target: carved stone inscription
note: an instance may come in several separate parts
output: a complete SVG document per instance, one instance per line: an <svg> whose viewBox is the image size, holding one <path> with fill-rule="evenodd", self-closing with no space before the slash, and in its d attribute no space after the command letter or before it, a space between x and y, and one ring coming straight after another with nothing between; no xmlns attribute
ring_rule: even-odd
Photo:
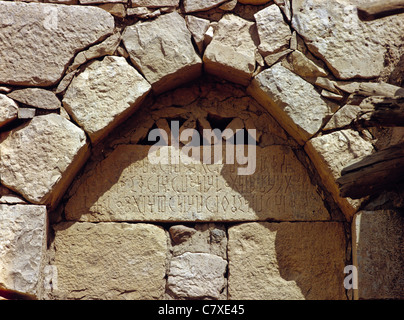
<svg viewBox="0 0 404 320"><path fill-rule="evenodd" d="M85 221L253 221L271 219L283 221L296 221L329 220L330 216L311 182L305 169L297 159L289 147L282 146L256 147L256 169L253 175L237 175L238 164L205 164L201 162L186 164L180 161L176 164L153 164L148 157L150 146L138 145L119 145L109 156L81 178L75 193L68 202L65 209L67 219Z"/></svg>

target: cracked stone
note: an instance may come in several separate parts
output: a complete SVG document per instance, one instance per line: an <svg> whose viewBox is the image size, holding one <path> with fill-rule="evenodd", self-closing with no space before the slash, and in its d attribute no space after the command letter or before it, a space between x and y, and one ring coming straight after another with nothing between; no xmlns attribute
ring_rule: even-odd
<svg viewBox="0 0 404 320"><path fill-rule="evenodd" d="M203 57L204 67L207 72L233 82L244 85L248 84L255 69L255 51L256 47L253 37L252 31L254 23L239 17L232 14L227 14L219 22L218 27L214 35L212 40L206 49Z"/></svg>
<svg viewBox="0 0 404 320"><path fill-rule="evenodd" d="M224 276L227 265L227 261L218 256L205 253L191 253L187 252L171 259L170 264L167 281L167 288L173 292L177 297L184 298L203 298L218 299L226 284Z"/></svg>
<svg viewBox="0 0 404 320"><path fill-rule="evenodd" d="M126 28L122 36L123 41L132 62L140 71L152 86L153 90L158 93L171 89L198 77L201 73L202 69L202 63L200 58L195 51L191 39L192 35L186 26L185 20L176 11L168 14L163 15L152 21L139 22Z"/></svg>
<svg viewBox="0 0 404 320"><path fill-rule="evenodd" d="M4 17L0 31L0 42L2 50L0 52L0 83L29 86L50 86L59 81L74 54L112 33L114 26L114 17L107 12L99 8L86 6L77 6L35 3L1 1L0 6L0 16Z"/></svg>
<svg viewBox="0 0 404 320"><path fill-rule="evenodd" d="M84 132L74 124L57 114L51 114L34 117L31 121L3 135L0 144L0 172L3 185L20 194L29 201L35 204L48 204L51 208L56 205L73 178L87 158L88 146Z"/></svg>
<svg viewBox="0 0 404 320"><path fill-rule="evenodd" d="M114 56L107 56L101 61L95 61L89 65L86 69L73 79L66 92L63 101L63 105L76 122L88 133L93 144L97 143L138 108L152 87L133 67L128 64L125 58Z"/></svg>
<svg viewBox="0 0 404 320"><path fill-rule="evenodd" d="M42 285L40 281L42 268L45 262L46 248L47 211L45 206L33 205L10 205L0 204L0 288L16 291L36 298Z"/></svg>

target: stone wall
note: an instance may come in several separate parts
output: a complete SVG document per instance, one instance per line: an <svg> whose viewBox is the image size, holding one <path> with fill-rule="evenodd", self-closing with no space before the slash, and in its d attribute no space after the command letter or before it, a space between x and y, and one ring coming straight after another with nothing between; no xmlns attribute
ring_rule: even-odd
<svg viewBox="0 0 404 320"><path fill-rule="evenodd" d="M403 299L403 187L399 185L363 199L341 198L337 181L344 166L404 140L403 128L363 127L364 107L371 96L403 97L404 18L402 14L366 22L359 20L356 7L362 0L319 1L134 0L128 1L53 0L41 2L0 1L0 200L0 297L5 292L17 293L21 298L58 299ZM218 142L217 137L204 141L204 129L233 130L236 135L223 138L219 150L229 155L228 145L248 153L250 144L256 145L253 174L240 175L238 162L216 162L186 154L187 164L174 162L171 156L189 141L176 142L174 123L180 137L190 132L212 149ZM164 138L167 146L154 153L149 135L157 129L168 134ZM355 265L359 287L346 285L346 266ZM165 151L171 161L164 165L151 162Z"/></svg>

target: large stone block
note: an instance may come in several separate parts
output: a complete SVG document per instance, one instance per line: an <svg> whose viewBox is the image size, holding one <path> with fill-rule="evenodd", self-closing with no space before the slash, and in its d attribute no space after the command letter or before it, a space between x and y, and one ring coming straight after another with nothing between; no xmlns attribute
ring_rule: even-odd
<svg viewBox="0 0 404 320"><path fill-rule="evenodd" d="M10 290L35 297L38 295L42 286L41 279L41 273L44 266L46 253L46 230L47 226L46 217L46 207L35 205L10 205L0 204L0 289Z"/></svg>
<svg viewBox="0 0 404 320"><path fill-rule="evenodd" d="M107 56L101 61L95 61L86 68L86 69L73 79L67 90L63 100L63 104L65 108L77 123L88 133L93 144L95 144L103 138L113 129L135 111L140 106L147 94L151 89L150 84L131 66L127 62L124 57Z"/></svg>
<svg viewBox="0 0 404 320"><path fill-rule="evenodd" d="M61 107L61 103L55 94L51 91L39 88L27 88L23 89L19 89L13 91L7 95L10 98L23 104L37 108L53 110L59 109Z"/></svg>
<svg viewBox="0 0 404 320"><path fill-rule="evenodd" d="M12 190L20 194L27 200L35 204L48 204L51 208L55 206L72 180L87 158L88 145L85 134L80 128L58 114L49 114L36 117L27 123L15 129L0 136L0 167L1 183Z"/></svg>
<svg viewBox="0 0 404 320"><path fill-rule="evenodd" d="M154 91L158 93L165 91L187 82L201 75L202 63L200 58L195 51L191 39L191 34L187 27L184 19L176 12L167 14L163 15L152 21L140 22L126 28L122 36L123 42L133 63L145 77L152 86Z"/></svg>
<svg viewBox="0 0 404 320"><path fill-rule="evenodd" d="M264 57L268 55L276 52L284 48L288 48L290 39L292 35L289 25L285 23L281 11L277 5L273 4L261 10L254 15L256 22L259 36L260 40L260 44L258 48Z"/></svg>
<svg viewBox="0 0 404 320"><path fill-rule="evenodd" d="M354 297L357 299L364 299L368 300L375 299L404 299L404 232L404 217L402 213L392 210L377 210L375 211L361 211L356 215L352 224L353 246L353 260L354 264L357 268L357 280L358 290L354 290Z"/></svg>
<svg viewBox="0 0 404 320"><path fill-rule="evenodd" d="M174 293L177 297L199 299L203 298L218 299L226 283L224 275L226 271L227 261L218 256L206 253L193 253L187 252L171 259L168 273L167 284L167 288Z"/></svg>
<svg viewBox="0 0 404 320"><path fill-rule="evenodd" d="M57 284L52 293L56 299L88 299L115 300L126 299L130 300L137 299L156 299L163 298L166 282L165 278L166 270L167 240L166 234L163 228L150 224L106 223L62 223L55 226L55 237L54 244L55 252L52 267L56 269L57 278L52 281Z"/></svg>
<svg viewBox="0 0 404 320"><path fill-rule="evenodd" d="M293 0L292 9L293 14L292 25L299 35L303 37L310 50L325 61L335 76L341 79L362 78L370 78L379 76L385 66L385 58L388 49L391 56L394 47L401 43L402 31L404 27L404 20L402 15L397 15L369 22L361 21L358 16L357 5L363 0L339 0L335 1L311 0Z"/></svg>
<svg viewBox="0 0 404 320"><path fill-rule="evenodd" d="M367 155L370 155L374 150L372 144L361 137L358 132L351 129L337 131L311 139L305 146L305 150L309 156L317 170L327 190L330 191L334 199L344 213L349 222L350 221L362 202L362 200L354 200L350 198L342 198L339 193L339 188L336 181L341 175L341 170L346 166L354 161L358 161Z"/></svg>
<svg viewBox="0 0 404 320"><path fill-rule="evenodd" d="M346 299L343 283L345 262L345 238L343 224L334 222L260 223L253 222L236 225L229 228L228 251L229 262L228 293L230 299L247 300L293 300L297 299L322 300Z"/></svg>
<svg viewBox="0 0 404 320"><path fill-rule="evenodd" d="M327 101L318 93L313 85L307 82L291 71L282 66L280 62L258 74L253 80L247 90L258 102L260 102L285 129L289 134L295 138L298 143L303 144L321 129L327 118L337 109L337 105Z"/></svg>
<svg viewBox="0 0 404 320"><path fill-rule="evenodd" d="M1 26L0 31L0 44L1 48L0 55L0 83L6 83L16 85L41 86L49 86L55 84L62 76L65 69L75 53L98 41L112 32L114 27L114 17L100 8L84 6L71 6L51 4L16 2L0 1Z"/></svg>
<svg viewBox="0 0 404 320"><path fill-rule="evenodd" d="M220 20L212 40L206 49L203 58L205 71L230 81L244 85L248 84L255 69L255 56L256 46L253 38L254 34L254 23L239 17L232 14L227 14Z"/></svg>
<svg viewBox="0 0 404 320"><path fill-rule="evenodd" d="M227 158L223 155L223 163L210 164L190 158L183 152L176 154L179 150L174 147L164 147L159 150L150 150L150 146L138 145L120 145L104 160L82 177L75 192L67 203L65 216L70 220L93 221L237 221L273 219L280 220L328 220L330 216L302 164L297 160L289 146L269 146L264 148L256 147L256 159L251 152L250 164L255 163L255 172L250 175L238 175L239 164L225 164ZM166 164L159 162L166 152L169 160ZM221 151L225 154L225 145ZM178 160L172 161L171 156Z"/></svg>

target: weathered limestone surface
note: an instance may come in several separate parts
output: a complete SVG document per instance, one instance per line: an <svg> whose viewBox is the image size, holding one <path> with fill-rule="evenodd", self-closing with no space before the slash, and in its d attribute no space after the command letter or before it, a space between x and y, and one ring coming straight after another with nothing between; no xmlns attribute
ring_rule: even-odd
<svg viewBox="0 0 404 320"><path fill-rule="evenodd" d="M248 84L255 69L255 51L256 47L253 36L254 28L254 23L239 17L232 14L227 14L220 20L216 31L211 42L207 47L203 58L205 71L230 81L244 85Z"/></svg>
<svg viewBox="0 0 404 320"><path fill-rule="evenodd" d="M351 124L353 120L357 119L359 112L360 114L361 109L359 106L353 105L346 105L342 107L331 117L331 118L327 124L324 128L324 130L330 130L340 128L342 128Z"/></svg>
<svg viewBox="0 0 404 320"><path fill-rule="evenodd" d="M330 2L319 0L299 0L292 2L293 10L292 26L305 40L310 50L325 61L335 76L341 79L362 78L370 78L379 76L384 68L385 56L388 47L392 47L401 41L402 31L404 27L404 20L402 14L369 22L362 22L358 17L356 5L365 1L353 0L339 0Z"/></svg>
<svg viewBox="0 0 404 320"><path fill-rule="evenodd" d="M55 84L62 76L65 68L74 54L104 37L112 33L114 26L114 19L109 13L99 8L93 7L73 6L33 3L0 1L0 14L2 18L0 32L0 45L1 49L0 56L0 83L4 83L16 85L43 86L49 86Z"/></svg>
<svg viewBox="0 0 404 320"><path fill-rule="evenodd" d="M274 1L279 7L282 10L286 17L289 22L291 19L291 13L292 15L291 8L291 0L274 0Z"/></svg>
<svg viewBox="0 0 404 320"><path fill-rule="evenodd" d="M14 101L3 94L0 94L0 128L4 125L17 118L18 114L18 106Z"/></svg>
<svg viewBox="0 0 404 320"><path fill-rule="evenodd" d="M256 171L251 175L238 175L238 165L215 164L204 164L198 161L187 165L184 162L193 160L182 152L180 164L161 164L156 161L176 154L175 147L163 147L159 152L151 150L149 155L150 146L134 145L120 145L110 155L79 181L79 187L66 205L66 216L68 220L94 221L235 221L275 219L280 220L329 220L329 215L308 176L306 170L298 161L289 147L271 146L264 148L256 147Z"/></svg>
<svg viewBox="0 0 404 320"><path fill-rule="evenodd" d="M26 202L23 198L19 196L7 188L3 186L0 185L0 204L25 204Z"/></svg>
<svg viewBox="0 0 404 320"><path fill-rule="evenodd" d="M177 7L179 4L179 0L132 0L132 6L135 7L172 7L170 6Z"/></svg>
<svg viewBox="0 0 404 320"><path fill-rule="evenodd" d="M209 298L218 299L226 284L224 276L226 271L227 261L218 256L206 253L191 253L187 252L183 254L175 257L170 262L170 267L168 273L167 284L167 288L173 292L177 297L196 298Z"/></svg>
<svg viewBox="0 0 404 320"><path fill-rule="evenodd" d="M217 6L223 3L228 0L184 0L184 8L186 13L194 12L199 11L203 11L208 10Z"/></svg>
<svg viewBox="0 0 404 320"><path fill-rule="evenodd" d="M208 29L210 25L210 21L206 19L199 18L191 15L187 15L185 18L187 25L187 26L191 33L200 53L204 52L203 51L203 47L205 36L205 34Z"/></svg>
<svg viewBox="0 0 404 320"><path fill-rule="evenodd" d="M277 5L273 4L261 10L254 15L256 22L259 36L260 40L260 44L258 48L260 52L264 57L268 55L276 52L284 48L289 47L289 42L292 34L289 26L284 21L281 11Z"/></svg>
<svg viewBox="0 0 404 320"><path fill-rule="evenodd" d="M358 132L351 129L347 129L338 131L311 139L305 146L305 150L311 159L324 183L326 187L332 194L335 200L339 205L348 220L351 220L353 215L359 207L362 201L360 200L353 200L349 198L341 198L339 195L339 188L335 181L340 175L343 168L353 161L358 161L363 157L370 154L374 151L372 144L361 137Z"/></svg>
<svg viewBox="0 0 404 320"><path fill-rule="evenodd" d="M289 66L291 70L303 78L309 81L318 77L323 77L327 76L327 72L319 65L314 62L308 58L302 53L296 50L287 56L287 61L289 62Z"/></svg>
<svg viewBox="0 0 404 320"><path fill-rule="evenodd" d="M192 226L178 225L174 225L169 228L169 232L171 240L169 264L166 297L172 299L194 298L201 299L218 299L222 300L227 298L227 280L225 275L227 264L227 239L226 228L224 224L210 223L198 223Z"/></svg>
<svg viewBox="0 0 404 320"><path fill-rule="evenodd" d="M196 253L205 253L218 256L224 259L227 259L227 244L226 229L224 225L215 223L200 224L198 223L193 228L182 225L175 225L169 228L169 231L172 242L171 252L174 257L181 255L187 252Z"/></svg>
<svg viewBox="0 0 404 320"><path fill-rule="evenodd" d="M121 18L124 18L126 15L126 9L124 4L122 3L106 3L99 6L99 7L108 12L114 16Z"/></svg>
<svg viewBox="0 0 404 320"><path fill-rule="evenodd" d="M52 207L57 204L59 199L86 159L88 147L85 134L82 130L64 118L56 114L50 114L42 116L37 116L29 122L5 134L0 137L0 172L2 184L20 194L29 201L35 204L46 204Z"/></svg>
<svg viewBox="0 0 404 320"><path fill-rule="evenodd" d="M230 227L228 231L229 236L228 245L229 266L228 291L230 299L263 300L285 300L306 299L321 300L346 299L343 283L343 270L345 266L345 237L342 223L330 222L288 223L254 223L241 224Z"/></svg>
<svg viewBox="0 0 404 320"><path fill-rule="evenodd" d="M176 12L163 15L152 21L140 22L126 28L122 36L123 41L133 63L145 77L152 86L154 91L158 93L168 90L197 77L201 74L202 66L201 60L195 51L191 41L191 34L187 27L184 19Z"/></svg>
<svg viewBox="0 0 404 320"><path fill-rule="evenodd" d="M53 110L61 108L61 102L52 91L46 90L39 88L28 88L24 89L14 90L6 96L26 105L38 108L45 109Z"/></svg>
<svg viewBox="0 0 404 320"><path fill-rule="evenodd" d="M277 63L272 67L258 74L251 83L247 90L257 101L261 103L284 128L295 138L298 143L303 144L320 130L325 121L336 109L337 105L327 101L315 90L314 86L304 80L292 72L281 65L281 63Z"/></svg>
<svg viewBox="0 0 404 320"><path fill-rule="evenodd" d="M93 144L97 143L122 121L124 120L139 107L142 102L151 88L150 84L131 66L127 62L124 57L108 56L101 61L95 61L91 64L81 73L73 79L67 90L63 100L63 104L65 108L77 123L88 133Z"/></svg>
<svg viewBox="0 0 404 320"><path fill-rule="evenodd" d="M22 120L30 119L34 118L36 114L36 108L32 108L20 107L18 109L18 119L24 119Z"/></svg>
<svg viewBox="0 0 404 320"><path fill-rule="evenodd" d="M161 15L161 10L157 8L139 7L136 7L132 8L127 8L127 12L126 12L128 16L134 16L138 17L142 19L152 19L157 17Z"/></svg>
<svg viewBox="0 0 404 320"><path fill-rule="evenodd" d="M225 11L229 11L233 10L236 6L238 1L236 0L231 0L226 2L225 2L221 5L219 7L220 9Z"/></svg>
<svg viewBox="0 0 404 320"><path fill-rule="evenodd" d="M33 296L37 296L39 290L42 285L41 280L41 273L44 262L46 250L46 207L35 205L8 205L0 204L0 288L16 291L20 293Z"/></svg>
<svg viewBox="0 0 404 320"><path fill-rule="evenodd" d="M150 224L104 223L93 224L89 223L62 223L55 226L55 253L53 265L57 267L57 289L52 293L59 299L157 299L162 298L165 290L165 285L167 242L165 231L160 227Z"/></svg>
<svg viewBox="0 0 404 320"><path fill-rule="evenodd" d="M392 210L377 210L375 211L361 211L356 215L352 224L353 244L353 260L358 272L358 290L353 291L357 299L404 299L404 277L403 273L404 265L404 218L402 213Z"/></svg>

